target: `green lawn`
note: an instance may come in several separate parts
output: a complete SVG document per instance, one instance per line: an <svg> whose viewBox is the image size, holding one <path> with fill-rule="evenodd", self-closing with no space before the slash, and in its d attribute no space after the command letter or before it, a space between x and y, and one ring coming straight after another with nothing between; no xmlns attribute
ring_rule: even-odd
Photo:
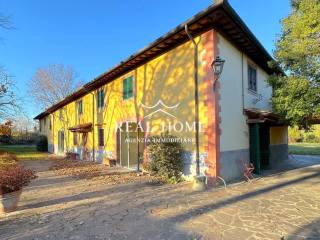
<svg viewBox="0 0 320 240"><path fill-rule="evenodd" d="M307 155L320 155L320 143L291 143L293 144L289 144L289 152L290 154Z"/></svg>
<svg viewBox="0 0 320 240"><path fill-rule="evenodd" d="M33 145L0 145L0 151L3 152L7 152L16 155L18 159L24 160L27 159L34 159L43 158L48 156L48 153L40 152L37 151L35 146Z"/></svg>

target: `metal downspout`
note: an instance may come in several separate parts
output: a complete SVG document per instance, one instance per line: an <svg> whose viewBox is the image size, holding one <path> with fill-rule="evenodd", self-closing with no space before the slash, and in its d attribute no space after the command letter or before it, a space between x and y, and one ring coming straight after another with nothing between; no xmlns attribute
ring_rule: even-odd
<svg viewBox="0 0 320 240"><path fill-rule="evenodd" d="M94 109L95 104L94 99L94 95L91 91L90 94L92 94L92 118L93 124L92 122L93 127L92 131L93 135L93 144L92 142L93 148L93 160L95 163L95 128L94 119L95 121L94 115L95 107Z"/></svg>
<svg viewBox="0 0 320 240"><path fill-rule="evenodd" d="M200 174L200 163L199 144L199 105L198 86L198 45L195 41L193 37L191 35L188 30L188 26L186 24L185 26L185 31L194 46L194 81L195 89L194 93L195 107L195 118L196 130L195 134L196 142L196 173L198 177Z"/></svg>
<svg viewBox="0 0 320 240"><path fill-rule="evenodd" d="M55 149L54 136L54 121L55 117L53 112L52 117L52 139L53 149L52 147L53 151L53 155L55 153Z"/></svg>
<svg viewBox="0 0 320 240"><path fill-rule="evenodd" d="M92 127L93 139L92 147L93 155L93 160L95 163L95 136L94 131L95 133L94 128L95 130L94 119L94 113L95 107L94 109L95 104L94 99L94 93L90 92L87 89L87 93L91 94L92 96L92 125L93 129Z"/></svg>
<svg viewBox="0 0 320 240"><path fill-rule="evenodd" d="M244 115L245 102L244 104L244 69L243 71L244 64L243 53L242 51L241 64L242 68L241 71L242 77L241 82L242 80L241 84L242 82L242 109Z"/></svg>

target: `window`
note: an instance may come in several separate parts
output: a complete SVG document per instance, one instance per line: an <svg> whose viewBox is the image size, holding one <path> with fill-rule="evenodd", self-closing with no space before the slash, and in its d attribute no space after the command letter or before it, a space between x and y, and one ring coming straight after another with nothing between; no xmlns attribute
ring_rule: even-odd
<svg viewBox="0 0 320 240"><path fill-rule="evenodd" d="M74 145L78 145L78 136L76 132L74 132L73 135L73 143Z"/></svg>
<svg viewBox="0 0 320 240"><path fill-rule="evenodd" d="M78 101L77 104L77 110L78 116L81 116L83 113L83 103L82 99Z"/></svg>
<svg viewBox="0 0 320 240"><path fill-rule="evenodd" d="M49 129L52 130L52 122L50 117L49 122Z"/></svg>
<svg viewBox="0 0 320 240"><path fill-rule="evenodd" d="M248 65L248 88L249 90L257 92L257 72L256 68L252 67L254 66Z"/></svg>
<svg viewBox="0 0 320 240"><path fill-rule="evenodd" d="M63 118L63 113L61 108L59 111L59 119L62 120Z"/></svg>
<svg viewBox="0 0 320 240"><path fill-rule="evenodd" d="M100 146L104 146L104 129L100 128L98 130L98 145Z"/></svg>
<svg viewBox="0 0 320 240"><path fill-rule="evenodd" d="M104 106L104 92L103 88L102 88L98 90L97 95L97 108L103 108Z"/></svg>
<svg viewBox="0 0 320 240"><path fill-rule="evenodd" d="M39 126L39 131L42 132L42 121L40 119Z"/></svg>
<svg viewBox="0 0 320 240"><path fill-rule="evenodd" d="M123 99L125 100L130 98L133 97L133 76L132 76L125 78L123 81Z"/></svg>

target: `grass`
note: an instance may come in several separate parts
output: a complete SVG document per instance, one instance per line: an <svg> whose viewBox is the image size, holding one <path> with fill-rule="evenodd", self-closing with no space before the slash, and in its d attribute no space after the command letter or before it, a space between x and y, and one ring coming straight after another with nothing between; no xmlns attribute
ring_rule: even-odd
<svg viewBox="0 0 320 240"><path fill-rule="evenodd" d="M320 155L320 143L292 143L290 144L289 145L289 152L290 154L305 155Z"/></svg>
<svg viewBox="0 0 320 240"><path fill-rule="evenodd" d="M48 153L44 152L41 152L37 151L35 146L33 145L0 145L0 152L7 152L10 154L15 154L16 156L19 160L36 159L44 158L48 156Z"/></svg>

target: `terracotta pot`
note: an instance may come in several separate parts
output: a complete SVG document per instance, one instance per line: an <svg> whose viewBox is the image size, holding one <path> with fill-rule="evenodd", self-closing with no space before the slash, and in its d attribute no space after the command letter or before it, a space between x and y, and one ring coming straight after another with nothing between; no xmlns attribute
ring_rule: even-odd
<svg viewBox="0 0 320 240"><path fill-rule="evenodd" d="M19 190L17 191L1 195L0 196L0 216L5 214L6 213L11 212L16 210L18 206L18 204L22 190Z"/></svg>

